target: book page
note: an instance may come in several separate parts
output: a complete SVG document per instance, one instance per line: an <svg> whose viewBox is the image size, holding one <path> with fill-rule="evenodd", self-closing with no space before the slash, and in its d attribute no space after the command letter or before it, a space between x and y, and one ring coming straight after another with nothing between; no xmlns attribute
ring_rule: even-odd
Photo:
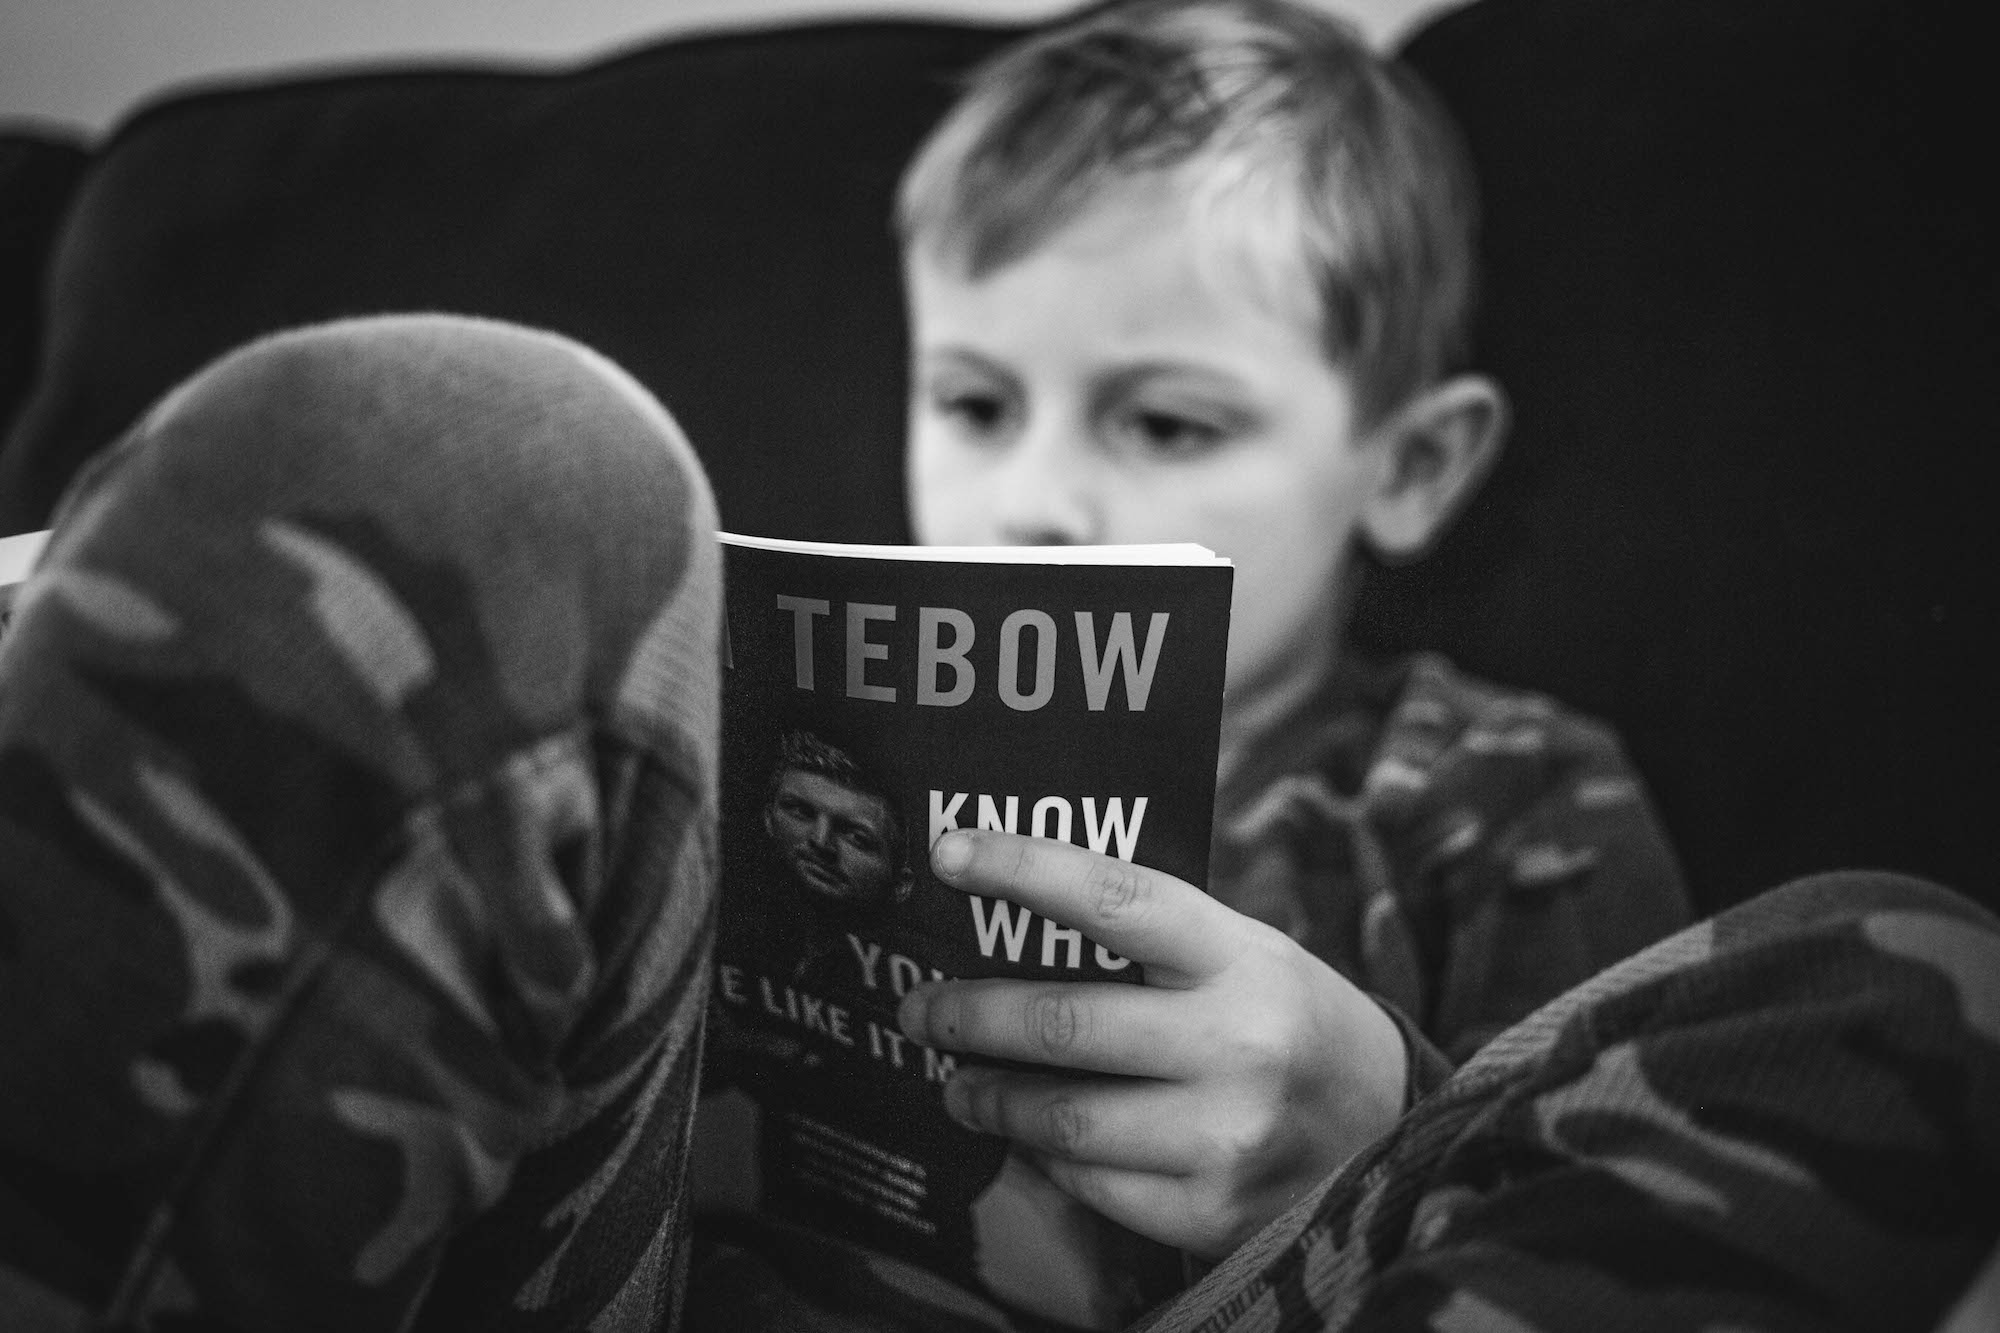
<svg viewBox="0 0 2000 1333"><path fill-rule="evenodd" d="M923 562L981 562L1023 564L1081 564L1143 566L1166 565L1229 565L1229 560L1196 543L1165 543L1113 545L1045 545L930 546L879 544L823 543L725 533L718 534L725 544L772 551Z"/></svg>
<svg viewBox="0 0 2000 1333"><path fill-rule="evenodd" d="M0 633L4 631L11 618L17 588L28 576L46 544L50 533L44 530L0 538Z"/></svg>

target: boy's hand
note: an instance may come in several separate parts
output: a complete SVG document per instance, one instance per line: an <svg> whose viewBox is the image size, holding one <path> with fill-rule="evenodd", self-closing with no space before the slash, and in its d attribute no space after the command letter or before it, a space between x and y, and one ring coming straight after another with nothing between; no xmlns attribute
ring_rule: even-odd
<svg viewBox="0 0 2000 1333"><path fill-rule="evenodd" d="M971 1128L1006 1136L1034 1155L1055 1181L1078 1199L1138 1232L1213 1259L1225 1255L1390 1126L1401 1112L1407 1059L1399 1031L1372 999L1279 931L1243 916L1171 876L1062 842L998 832L959 830L941 836L931 854L938 877L965 892L1007 898L1145 966L1145 984L981 980L934 983L914 989L902 1002L899 1021L912 1039L944 1050L1055 1067L1048 1073L961 1066L944 1089L946 1108Z"/></svg>

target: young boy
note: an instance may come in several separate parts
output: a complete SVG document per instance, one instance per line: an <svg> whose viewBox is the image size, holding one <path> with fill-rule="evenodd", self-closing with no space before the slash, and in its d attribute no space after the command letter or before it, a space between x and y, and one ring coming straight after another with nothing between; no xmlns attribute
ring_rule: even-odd
<svg viewBox="0 0 2000 1333"><path fill-rule="evenodd" d="M1546 999L1682 923L1687 909L1671 857L1611 736L1547 701L1467 679L1436 658L1364 664L1343 650L1359 547L1391 562L1420 556L1479 485L1501 444L1507 406L1495 383L1462 370L1474 284L1475 191L1450 123L1410 75L1319 11L1256 0L1142 0L1096 8L992 61L910 167L899 199L915 357L908 473L917 536L938 543L1199 540L1237 565L1211 895L1276 927L1404 1014L1455 1061Z"/></svg>
<svg viewBox="0 0 2000 1333"><path fill-rule="evenodd" d="M1611 735L1545 700L1466 679L1436 657L1363 663L1342 642L1361 547L1391 561L1419 557L1476 489L1498 451L1508 412L1498 386L1463 369L1474 282L1475 191L1452 126L1412 77L1325 13L1275 0L1133 0L1092 8L1007 50L983 67L906 171L898 203L914 354L907 475L917 538L942 544L1198 541L1234 559L1236 575L1210 897L1193 904L1102 858L1011 852L1055 879L1101 876L1112 891L1169 895L1159 930L1128 941L1148 968L1148 988L953 983L914 995L902 1020L920 1042L1095 1075L1082 1081L961 1064L946 1103L969 1126L1002 1134L1067 1192L1132 1229L1211 1258L1227 1253L1394 1119L1442 1052L1455 1062L1544 1001L1682 924L1687 907L1670 854ZM1024 902L1061 902L1025 868L1005 888ZM1025 1288L1049 1282L1041 1260Z"/></svg>
<svg viewBox="0 0 2000 1333"><path fill-rule="evenodd" d="M1559 989L1679 924L1686 910L1671 860L1611 736L1543 700L1468 681L1434 658L1363 665L1342 651L1359 546L1393 562L1421 556L1487 473L1507 422L1500 388L1462 369L1473 290L1474 189L1450 123L1409 75L1318 11L1275 3L1176 0L1102 6L990 63L909 168L899 201L915 356L908 467L917 536L930 543L1200 541L1235 560L1237 577L1223 742L1215 896L1278 926L1403 1009L1456 1058Z"/></svg>

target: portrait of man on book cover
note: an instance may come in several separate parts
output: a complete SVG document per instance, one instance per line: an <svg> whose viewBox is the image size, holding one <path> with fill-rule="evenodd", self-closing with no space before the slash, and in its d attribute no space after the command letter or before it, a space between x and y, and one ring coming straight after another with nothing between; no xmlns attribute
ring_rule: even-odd
<svg viewBox="0 0 2000 1333"><path fill-rule="evenodd" d="M725 912L718 947L718 1001L711 1015L712 1086L734 1082L751 1100L732 1104L758 1145L764 1201L800 1217L817 1217L833 1198L861 1192L877 1201L865 1214L888 1235L907 1233L938 1262L969 1262L972 1195L999 1169L1003 1146L951 1125L937 1108L943 1072L899 1031L894 1008L906 988L935 975L945 952L937 913L957 904L919 887L921 836L897 799L896 773L836 728L799 726L798 719L768 719L743 782L760 782L755 817L740 824L747 893ZM915 1146L912 1131L933 1150L970 1168L961 1181L894 1164ZM949 1148L928 1141L940 1133L954 1141Z"/></svg>
<svg viewBox="0 0 2000 1333"><path fill-rule="evenodd" d="M862 922L893 910L908 899L916 881L906 840L907 824L890 793L845 750L801 729L782 736L762 820L779 873L789 878L807 912Z"/></svg>
<svg viewBox="0 0 2000 1333"><path fill-rule="evenodd" d="M915 1081L906 1094L935 1098L937 1077L925 1077L921 1052L904 1041L894 1013L909 987L945 975L954 894L940 899L919 872L923 829L907 815L895 769L836 729L805 726L779 719L756 748L753 817L741 820L737 853L746 892L725 905L718 951L722 1023L743 1019L758 1033L752 1046L784 1064L809 1069L858 1064L867 1075L892 1083Z"/></svg>

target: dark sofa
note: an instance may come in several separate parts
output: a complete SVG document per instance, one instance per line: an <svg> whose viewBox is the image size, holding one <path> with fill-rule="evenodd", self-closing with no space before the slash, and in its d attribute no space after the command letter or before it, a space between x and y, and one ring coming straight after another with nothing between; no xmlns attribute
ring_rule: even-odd
<svg viewBox="0 0 2000 1333"><path fill-rule="evenodd" d="M1790 875L1837 865L1895 866L1944 879L1991 903L2000 707L1995 698L1996 551L1990 390L1999 383L1990 100L1973 4L1929 0L1480 0L1418 31L1405 50L1461 116L1488 191L1487 288L1477 354L1515 393L1518 429L1486 496L1430 561L1371 572L1357 635L1378 650L1431 645L1490 677L1547 689L1616 723L1653 786L1702 908L1716 908ZM0 139L0 534L44 526L65 479L157 393L211 356L260 331L341 314L410 307L474 311L564 329L622 361L669 403L712 470L726 525L744 531L835 539L900 539L903 342L887 201L901 160L949 97L951 75L1007 34L963 24L864 22L676 38L567 71L424 66L189 91L153 101L97 143L37 130Z"/></svg>

